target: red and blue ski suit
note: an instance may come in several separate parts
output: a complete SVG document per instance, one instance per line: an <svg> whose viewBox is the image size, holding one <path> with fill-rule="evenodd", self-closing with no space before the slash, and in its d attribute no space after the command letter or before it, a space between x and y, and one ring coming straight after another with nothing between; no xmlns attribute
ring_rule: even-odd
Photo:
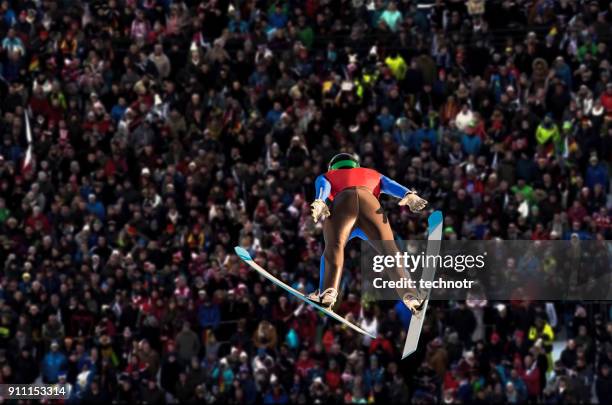
<svg viewBox="0 0 612 405"><path fill-rule="evenodd" d="M320 292L331 287L338 290L341 278L344 259L344 249L347 242L355 237L363 240L384 241L384 254L395 254L397 250L391 228L379 202L379 197L382 192L398 198L402 198L411 191L406 187L372 169L359 167L331 170L317 177L315 184L317 198L328 202L331 216L326 219L323 225L323 230L325 242L325 250L320 262Z"/></svg>

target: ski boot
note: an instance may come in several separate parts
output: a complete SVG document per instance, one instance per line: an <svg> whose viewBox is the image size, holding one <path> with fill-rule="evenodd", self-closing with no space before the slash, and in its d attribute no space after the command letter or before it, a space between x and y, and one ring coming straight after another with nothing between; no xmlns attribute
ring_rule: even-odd
<svg viewBox="0 0 612 405"><path fill-rule="evenodd" d="M311 293L306 296L308 299L316 303L326 309L331 310L336 301L338 295L338 291L332 287L325 289L322 293L318 290Z"/></svg>
<svg viewBox="0 0 612 405"><path fill-rule="evenodd" d="M408 307L414 316L419 316L422 310L427 299L426 294L417 291L416 293L406 293L402 298L403 303Z"/></svg>

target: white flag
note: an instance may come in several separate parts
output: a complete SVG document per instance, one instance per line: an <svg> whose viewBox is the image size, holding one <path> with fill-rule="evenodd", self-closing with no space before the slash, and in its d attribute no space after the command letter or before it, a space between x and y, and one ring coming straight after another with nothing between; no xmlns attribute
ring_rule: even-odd
<svg viewBox="0 0 612 405"><path fill-rule="evenodd" d="M24 112L26 131L26 136L28 144L28 149L27 149L25 158L23 162L22 170L23 172L27 171L31 168L32 158L32 137L29 119L27 108Z"/></svg>

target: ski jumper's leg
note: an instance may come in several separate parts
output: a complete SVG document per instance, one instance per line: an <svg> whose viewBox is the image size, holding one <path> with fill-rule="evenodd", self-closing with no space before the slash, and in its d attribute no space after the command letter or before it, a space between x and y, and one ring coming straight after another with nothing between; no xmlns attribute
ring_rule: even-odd
<svg viewBox="0 0 612 405"><path fill-rule="evenodd" d="M379 201L369 190L358 188L360 212L356 225L364 232L369 240L371 246L376 250L378 254L394 256L399 252L397 245L394 239L391 227ZM395 270L389 269L388 274L391 280L398 281L405 277L408 273L404 272L404 267L396 267ZM416 289L404 288L397 288L396 290L400 299L407 293L413 295L417 293Z"/></svg>
<svg viewBox="0 0 612 405"><path fill-rule="evenodd" d="M349 188L336 195L334 199L330 210L331 214L325 221L323 225L323 231L325 243L325 248L323 256L324 266L324 271L323 284L319 291L323 291L329 288L338 289L341 279L344 260L344 249L355 224L359 210L359 202L356 189Z"/></svg>
<svg viewBox="0 0 612 405"><path fill-rule="evenodd" d="M324 291L325 268L325 260L323 254L320 259L320 270L319 287L319 291ZM351 239L358 238L367 241L367 237L364 232L359 229L355 227L349 236L348 241L353 240Z"/></svg>
<svg viewBox="0 0 612 405"><path fill-rule="evenodd" d="M325 276L325 257L323 253L320 258L320 268L319 287L319 291L323 291L324 280Z"/></svg>

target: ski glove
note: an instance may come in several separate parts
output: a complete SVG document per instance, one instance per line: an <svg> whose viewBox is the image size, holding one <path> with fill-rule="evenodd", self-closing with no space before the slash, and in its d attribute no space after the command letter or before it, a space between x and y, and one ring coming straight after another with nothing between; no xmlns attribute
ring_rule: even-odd
<svg viewBox="0 0 612 405"><path fill-rule="evenodd" d="M408 206L412 212L418 212L422 210L427 206L428 202L424 199L420 197L415 193L411 193L409 192L397 203L401 206L409 205Z"/></svg>
<svg viewBox="0 0 612 405"><path fill-rule="evenodd" d="M311 214L314 221L316 223L321 220L321 221L330 216L330 212L328 207L326 203L321 199L316 199L311 205Z"/></svg>

